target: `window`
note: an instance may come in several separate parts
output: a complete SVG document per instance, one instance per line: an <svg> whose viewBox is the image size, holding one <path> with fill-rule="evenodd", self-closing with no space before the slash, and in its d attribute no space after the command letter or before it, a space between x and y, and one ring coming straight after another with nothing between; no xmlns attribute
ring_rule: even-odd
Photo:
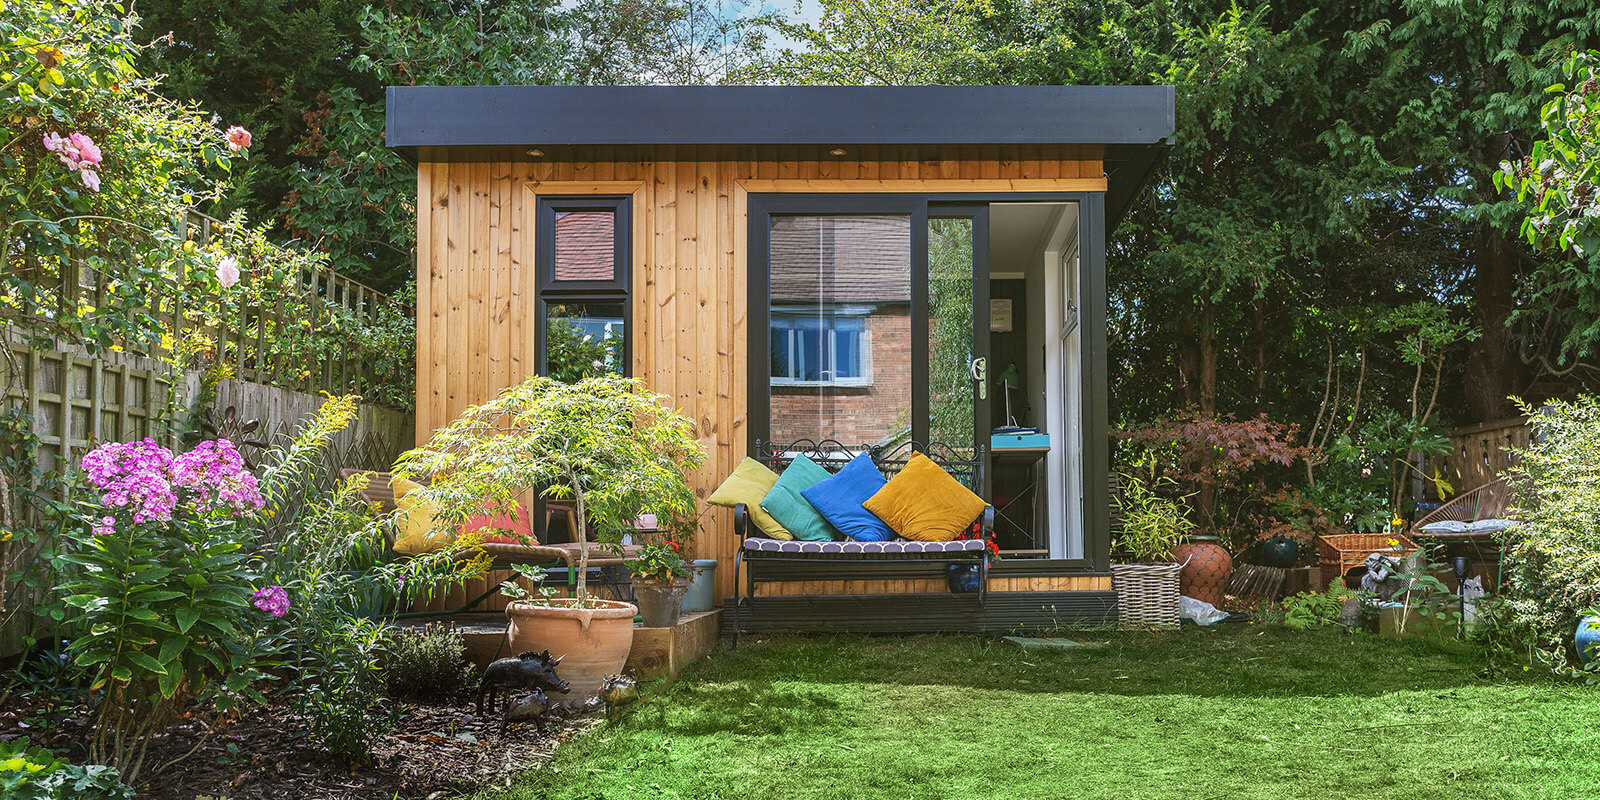
<svg viewBox="0 0 1600 800"><path fill-rule="evenodd" d="M541 197L538 204L536 265L539 282L537 302L539 307L539 373L570 383L603 374L627 375L632 351L627 334L630 316L628 284L630 258L631 198L625 196Z"/></svg>
<svg viewBox="0 0 1600 800"><path fill-rule="evenodd" d="M773 309L771 324L771 342L772 384L777 385L801 385L868 386L872 384L870 336L868 325L868 309L850 309L821 314L811 314Z"/></svg>

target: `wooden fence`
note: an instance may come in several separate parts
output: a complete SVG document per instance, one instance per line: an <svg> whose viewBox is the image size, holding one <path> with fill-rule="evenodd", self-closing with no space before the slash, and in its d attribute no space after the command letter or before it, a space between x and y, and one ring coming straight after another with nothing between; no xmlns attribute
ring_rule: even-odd
<svg viewBox="0 0 1600 800"><path fill-rule="evenodd" d="M1446 473L1457 494L1469 491L1502 476L1508 468L1515 464L1514 450L1530 446L1532 430L1526 418L1518 417L1455 429L1449 433L1453 447L1445 459Z"/></svg>
<svg viewBox="0 0 1600 800"><path fill-rule="evenodd" d="M375 375L365 343L347 322L374 322L389 299L385 294L333 271L324 264L311 263L288 276L288 286L275 285L263 295L276 300L245 304L235 311L222 305L204 310L222 318L221 325L206 325L200 331L214 345L216 356L230 366L232 375L249 381L306 391L353 392L365 394L375 381L396 377ZM43 314L68 313L84 305L108 309L107 294L112 291L112 277L81 263L66 263L58 271L37 264L30 278L38 295L32 301ZM171 332L194 329L192 301L175 295L158 296L146 311ZM222 222L192 211L181 224L184 236L203 246ZM315 340L320 347L290 347L289 343ZM245 273L239 286L246 288L258 277ZM26 330L28 317L19 324ZM167 352L150 353L163 358Z"/></svg>

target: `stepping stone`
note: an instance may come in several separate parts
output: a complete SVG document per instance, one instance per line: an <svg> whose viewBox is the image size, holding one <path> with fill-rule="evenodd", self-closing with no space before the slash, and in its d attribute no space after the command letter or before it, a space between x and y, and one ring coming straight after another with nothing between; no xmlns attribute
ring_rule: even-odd
<svg viewBox="0 0 1600 800"><path fill-rule="evenodd" d="M1027 650L1063 650L1096 648L1104 646L1104 643L1085 643L1063 638L1045 637L1032 637L1006 636L1001 639L1017 645Z"/></svg>

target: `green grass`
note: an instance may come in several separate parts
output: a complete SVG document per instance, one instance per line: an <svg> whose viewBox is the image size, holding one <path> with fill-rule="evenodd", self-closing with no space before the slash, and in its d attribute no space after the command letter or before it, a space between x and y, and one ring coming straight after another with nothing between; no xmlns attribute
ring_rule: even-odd
<svg viewBox="0 0 1600 800"><path fill-rule="evenodd" d="M669 691L563 748L549 766L488 798L784 798L1088 798L1205 800L1209 798L1574 798L1592 796L1600 770L1599 695L1594 688L1540 677L1483 679L1481 655L1468 648L1359 635L1246 627L1223 631L1071 634L1102 647L1063 652L1026 652L1008 643L956 636L779 638L745 643L686 672Z"/></svg>

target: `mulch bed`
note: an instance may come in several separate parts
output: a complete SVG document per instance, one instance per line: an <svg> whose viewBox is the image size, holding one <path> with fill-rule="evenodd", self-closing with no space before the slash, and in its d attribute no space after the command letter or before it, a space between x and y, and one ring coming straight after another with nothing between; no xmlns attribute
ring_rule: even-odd
<svg viewBox="0 0 1600 800"><path fill-rule="evenodd" d="M302 722L282 705L252 706L217 730L202 748L180 764L155 774L156 768L190 750L204 730L204 723L185 719L152 745L139 781L139 797L154 800L192 800L203 797L255 800L291 798L353 800L449 797L490 785L501 784L518 773L544 765L556 748L599 723L601 716L593 714L550 720L542 733L532 723L513 723L502 738L498 715L475 716L469 705L418 705L400 704L403 716L399 726L375 746L371 763L352 767L326 754L306 733ZM0 712L0 741L26 736L69 757L85 754L87 708L52 708L29 698L12 695Z"/></svg>

